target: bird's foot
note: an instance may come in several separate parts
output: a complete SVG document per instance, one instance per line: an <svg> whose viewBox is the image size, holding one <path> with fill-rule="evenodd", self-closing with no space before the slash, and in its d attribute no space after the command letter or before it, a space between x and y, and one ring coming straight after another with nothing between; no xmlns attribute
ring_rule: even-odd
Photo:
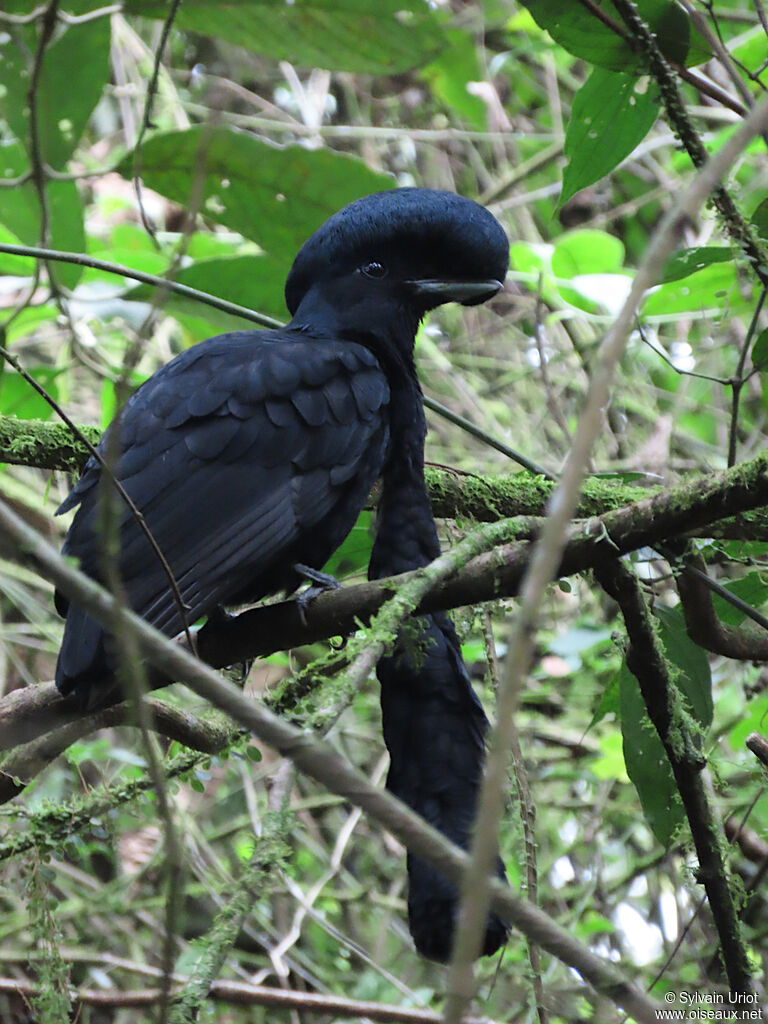
<svg viewBox="0 0 768 1024"><path fill-rule="evenodd" d="M295 572L302 577L308 580L313 584L295 597L302 625L307 626L306 612L311 602L319 595L330 590L340 589L342 584L333 576L300 563L296 563L293 567Z"/></svg>
<svg viewBox="0 0 768 1024"><path fill-rule="evenodd" d="M236 618L236 615L229 613L223 605L218 604L207 614L206 624L210 624L215 627Z"/></svg>
<svg viewBox="0 0 768 1024"><path fill-rule="evenodd" d="M215 633L217 629L238 618L237 614L229 613L224 606L219 603L208 613L205 624L201 627L197 634L198 646L198 652L205 661L205 652L201 650L201 639L204 647L207 630ZM225 675L242 690L255 658L248 658L240 662L234 663L225 667Z"/></svg>

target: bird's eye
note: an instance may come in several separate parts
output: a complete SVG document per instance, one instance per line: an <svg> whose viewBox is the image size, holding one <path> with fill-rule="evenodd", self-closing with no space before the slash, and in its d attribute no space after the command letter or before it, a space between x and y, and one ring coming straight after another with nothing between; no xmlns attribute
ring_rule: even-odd
<svg viewBox="0 0 768 1024"><path fill-rule="evenodd" d="M376 260L372 260L364 264L360 269L365 276L375 279L380 279L386 276L387 270L383 264Z"/></svg>

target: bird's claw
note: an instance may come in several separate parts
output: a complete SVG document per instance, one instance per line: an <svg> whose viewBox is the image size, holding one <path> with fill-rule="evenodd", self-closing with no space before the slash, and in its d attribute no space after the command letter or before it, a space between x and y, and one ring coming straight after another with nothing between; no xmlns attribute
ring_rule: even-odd
<svg viewBox="0 0 768 1024"><path fill-rule="evenodd" d="M305 565L301 563L296 563L293 568L298 575L310 581L314 584L296 596L296 602L302 626L307 626L307 610L311 602L319 595L330 590L340 589L342 585L336 578L331 575Z"/></svg>

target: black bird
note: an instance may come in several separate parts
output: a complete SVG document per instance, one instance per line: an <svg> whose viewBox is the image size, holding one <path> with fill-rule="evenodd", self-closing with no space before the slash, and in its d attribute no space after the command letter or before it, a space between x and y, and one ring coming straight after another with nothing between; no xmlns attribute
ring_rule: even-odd
<svg viewBox="0 0 768 1024"><path fill-rule="evenodd" d="M456 844L468 849L483 769L488 722L469 679L453 624L447 614L440 613L417 618L398 638L394 653L380 660L376 670L380 682L383 731L390 758L387 788ZM369 569L369 578L376 579L422 567L440 555L440 546L424 479L424 439L426 430L421 394L413 369L391 386L391 437L377 519L377 532ZM432 866L408 852L408 910L410 930L417 950L430 959L445 962L450 958L458 908L457 889ZM506 941L508 929L493 912L487 918L482 954L491 956ZM497 858L497 875L505 878L503 863Z"/></svg>
<svg viewBox="0 0 768 1024"><path fill-rule="evenodd" d="M293 320L280 330L237 332L214 337L180 354L140 387L110 430L120 433L115 474L139 510L172 571L185 606L183 616L161 562L124 502L119 504L119 574L129 606L170 637L221 606L249 601L280 591L293 592L302 580L301 565L318 571L351 528L375 480L383 473L384 488L370 575L374 578L425 564L440 551L423 479L424 417L412 350L419 322L428 311L445 302L480 303L499 291L508 266L508 242L498 222L478 204L445 191L398 189L357 200L333 216L302 247L287 279L284 297ZM414 656L404 644L380 665L385 738L392 760L388 787L461 846L467 846L482 766L486 719L467 676L449 617L437 615L420 620L424 650ZM56 672L58 690L90 708L106 702L114 689L117 657L113 639L89 616L59 593L55 604L67 620ZM409 917L418 950L440 961L449 955L457 895L449 883L416 857L410 857ZM93 458L59 512L79 506L63 547L89 576L103 580L103 554L99 536L101 468ZM505 938L505 927L491 914L483 952L492 953ZM100 447L105 454L112 446L106 434Z"/></svg>
<svg viewBox="0 0 768 1024"><path fill-rule="evenodd" d="M120 538L118 570L130 607L170 637L222 605L240 603L281 591L293 592L303 579L295 565L319 569L350 530L389 453L393 413L390 395L402 376L412 372L414 336L424 313L446 301L479 302L495 293L506 270L506 240L496 220L480 206L455 194L423 189L398 189L357 200L330 218L301 248L286 282L285 299L293 320L283 329L237 332L214 337L181 353L137 389L99 446L105 457L111 446L109 432L119 431L119 455L113 471L141 513L173 573L186 609L183 617L162 564L128 508L119 502ZM114 681L116 654L111 636L60 592L55 602L66 623L55 679L61 694L75 693L82 706L99 706ZM64 554L77 558L83 571L99 581L104 578L99 528L101 466L92 458L75 488L59 508L60 513L79 506L64 543Z"/></svg>

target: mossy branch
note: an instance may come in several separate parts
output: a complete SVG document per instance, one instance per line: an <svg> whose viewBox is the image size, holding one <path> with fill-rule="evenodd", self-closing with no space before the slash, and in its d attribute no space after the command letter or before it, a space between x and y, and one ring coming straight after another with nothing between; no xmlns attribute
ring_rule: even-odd
<svg viewBox="0 0 768 1024"><path fill-rule="evenodd" d="M483 476L427 467L424 473L435 517L490 522L503 518L542 515L556 484L544 477L524 472ZM64 424L35 420L22 420L0 415L0 463L75 473L83 468L89 456L88 450ZM579 518L598 516L654 495L666 493L664 488L643 486L599 478L586 478L578 513ZM709 535L727 539L768 540L768 511L756 510L717 524ZM78 425L92 444L97 444L102 434L98 427Z"/></svg>
<svg viewBox="0 0 768 1024"><path fill-rule="evenodd" d="M602 587L619 605L629 637L627 665L638 681L646 708L669 760L690 827L699 863L699 877L704 886L717 930L729 984L734 993L752 992L751 971L725 863L722 829L716 821L701 774L705 761L695 748L694 739L686 725L686 715L680 704L680 696L672 681L640 586L632 571L617 559L595 567L595 574Z"/></svg>
<svg viewBox="0 0 768 1024"><path fill-rule="evenodd" d="M768 504L768 453L723 473L708 475L572 526L557 572L560 577L587 570L603 560L701 529L728 517ZM216 668L336 636L348 636L373 617L396 589L415 579L423 579L423 570L380 581L365 583L321 595L306 610L306 621L302 621L295 600L250 609L228 620L210 623L197 635L199 657ZM529 559L532 543L515 538L536 535L538 519L504 520L480 526L464 541L458 557L449 553L451 574L439 582L427 573L428 584L414 613L429 613L516 595ZM52 682L38 686L13 692L0 699L0 749L6 749L81 719L81 729L89 723L70 702L62 701ZM25 562L29 554L17 547L9 556ZM156 675L153 686L167 685L170 680Z"/></svg>

